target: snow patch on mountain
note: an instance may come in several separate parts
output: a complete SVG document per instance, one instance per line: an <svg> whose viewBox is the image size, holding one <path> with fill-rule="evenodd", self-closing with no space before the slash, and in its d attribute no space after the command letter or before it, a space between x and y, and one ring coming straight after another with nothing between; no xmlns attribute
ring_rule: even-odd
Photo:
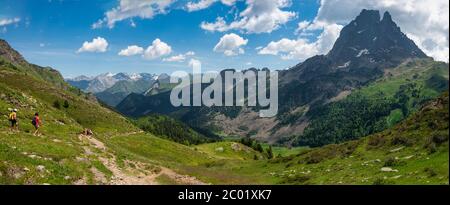
<svg viewBox="0 0 450 205"><path fill-rule="evenodd" d="M352 61L347 61L349 62L344 63L344 65L338 66L339 69L346 68L350 66L351 62Z"/></svg>
<svg viewBox="0 0 450 205"><path fill-rule="evenodd" d="M149 80L157 78L163 74L159 75L144 73L134 73L130 74L124 73L118 73L114 74L114 73L109 72L107 73L101 74L97 76L91 77L84 76L80 76L66 80L68 83L83 90L83 91L88 92L97 93L102 92L112 87L117 83L121 81L133 81L133 82L141 80ZM80 87L80 82L84 82L87 86Z"/></svg>
<svg viewBox="0 0 450 205"><path fill-rule="evenodd" d="M371 53L367 50L369 49L362 49L364 50L360 50L358 54L355 56L358 58L362 56L363 55L367 55Z"/></svg>

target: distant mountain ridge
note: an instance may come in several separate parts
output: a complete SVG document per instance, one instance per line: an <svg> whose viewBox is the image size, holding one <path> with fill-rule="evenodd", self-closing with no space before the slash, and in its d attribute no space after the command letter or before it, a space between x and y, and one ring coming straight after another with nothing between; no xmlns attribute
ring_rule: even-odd
<svg viewBox="0 0 450 205"><path fill-rule="evenodd" d="M69 79L66 79L67 82L73 86L79 88L85 92L89 92L94 94L99 100L113 107L120 103L127 96L132 93L144 94L147 91L154 86L155 83L160 79L165 82L167 79L168 74L160 74L160 75L145 73L134 73L130 74L126 73L119 73L115 74L111 73L105 73L97 76L91 77L84 76L84 75Z"/></svg>
<svg viewBox="0 0 450 205"><path fill-rule="evenodd" d="M124 114L130 116L144 116L152 113L167 114L177 118L199 130L209 130L231 136L248 136L273 143L294 135L301 136L310 123L310 111L319 109L326 104L343 99L353 91L384 76L387 70L398 66L404 62L413 59L432 59L426 56L401 30L392 19L388 11L381 17L379 11L373 10L363 10L356 18L343 28L333 48L328 54L315 56L287 70L279 71L279 112L276 118L265 119L258 116L255 109L246 107L178 108L171 107L167 93L150 96L135 94L130 95L117 105L117 109Z"/></svg>
<svg viewBox="0 0 450 205"><path fill-rule="evenodd" d="M119 73L115 74L111 73L105 73L93 77L83 76L85 75L78 76L74 78L70 78L66 79L68 83L81 89L86 92L98 93L104 91L109 88L113 87L117 82L124 81L152 80L158 79L158 76L154 74L144 73L135 73L131 74L125 73Z"/></svg>

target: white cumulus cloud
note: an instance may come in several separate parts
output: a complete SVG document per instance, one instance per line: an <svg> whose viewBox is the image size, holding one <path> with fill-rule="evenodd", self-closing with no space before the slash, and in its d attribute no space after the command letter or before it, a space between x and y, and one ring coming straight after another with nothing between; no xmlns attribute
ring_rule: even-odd
<svg viewBox="0 0 450 205"><path fill-rule="evenodd" d="M291 0L246 0L246 9L240 13L237 19L230 23L226 22L223 17L218 17L216 21L212 23L208 22L202 22L200 26L203 29L209 31L217 31L222 32L232 30L239 30L248 33L270 33L275 30L277 30L280 26L285 24L296 17L298 15L295 12L285 11L281 9L286 8L291 5Z"/></svg>
<svg viewBox="0 0 450 205"><path fill-rule="evenodd" d="M17 18L1 19L0 20L0 26L6 26L12 24L18 23L22 20L20 18L16 17Z"/></svg>
<svg viewBox="0 0 450 205"><path fill-rule="evenodd" d="M302 25L307 23L301 23L302 30L305 29L323 29L323 32L318 36L317 40L312 42L305 38L300 38L292 40L284 38L278 41L273 41L269 43L266 47L260 48L258 53L262 55L279 55L282 59L287 60L304 60L315 55L327 53L332 47L335 41L336 41L343 26L335 24L323 25L318 28L314 28L312 24L310 25Z"/></svg>
<svg viewBox="0 0 450 205"><path fill-rule="evenodd" d="M183 62L185 61L187 57L192 56L196 55L195 54L195 52L191 51L188 52L184 54L181 54L169 57L168 58L164 58L163 61L168 62Z"/></svg>
<svg viewBox="0 0 450 205"><path fill-rule="evenodd" d="M168 44L164 42L159 39L155 39L151 45L145 50L144 54L144 58L147 59L151 60L165 56L170 55L172 52L172 48Z"/></svg>
<svg viewBox="0 0 450 205"><path fill-rule="evenodd" d="M195 52L191 51L189 51L184 55L188 56L192 56L195 55Z"/></svg>
<svg viewBox="0 0 450 205"><path fill-rule="evenodd" d="M99 20L92 25L93 30L94 29L103 27L105 25L110 28L114 27L116 23L127 19L138 17L144 19L150 19L157 15L167 13L168 7L176 0L118 0L120 5L106 12L104 18Z"/></svg>
<svg viewBox="0 0 450 205"><path fill-rule="evenodd" d="M298 27L295 32L296 33L298 34L299 33L305 30L311 23L310 21L300 21L302 22L298 23Z"/></svg>
<svg viewBox="0 0 450 205"><path fill-rule="evenodd" d="M247 45L248 41L248 40L243 38L236 34L232 33L231 34L227 34L222 37L219 42L214 48L215 53L216 52L220 52L227 56L234 56L236 55L245 53L244 49L241 47Z"/></svg>
<svg viewBox="0 0 450 205"><path fill-rule="evenodd" d="M118 55L123 56L131 56L143 54L144 50L143 48L135 45L131 45L133 46L129 46L125 49L121 50L118 54Z"/></svg>
<svg viewBox="0 0 450 205"><path fill-rule="evenodd" d="M177 55L173 56L172 56L168 58L164 58L163 61L166 62L184 62L186 60L186 56L182 54Z"/></svg>
<svg viewBox="0 0 450 205"><path fill-rule="evenodd" d="M362 9L371 9L380 10L380 12L389 11L393 19L406 34L428 55L438 60L449 62L449 2L446 0L434 0L430 1L414 0L381 0L375 1L355 0L351 1L345 0L321 0L317 17L312 22L304 21L300 22L296 31L300 37L311 35L311 31L316 31L321 30L322 32L315 42L311 42L302 38L292 40L286 39L271 43L263 49L259 51L260 54L281 55L283 59L298 59L303 60L308 57L319 54L325 54L331 49L337 38L342 27L341 25L346 25L360 13ZM287 44L287 48L281 48L281 44ZM303 49L310 47L313 52Z"/></svg>
<svg viewBox="0 0 450 205"><path fill-rule="evenodd" d="M186 10L190 12L201 10L205 9L209 7L216 2L220 2L219 1L226 5L231 6L237 1L235 0L200 0L198 1L191 1L186 4Z"/></svg>
<svg viewBox="0 0 450 205"><path fill-rule="evenodd" d="M77 52L79 53L86 52L106 52L108 47L108 43L107 40L101 37L96 37L98 38L94 38L91 42L85 41L82 46Z"/></svg>
<svg viewBox="0 0 450 205"><path fill-rule="evenodd" d="M311 56L318 52L316 47L311 43L310 43L304 39L293 40L284 38L278 41L274 41L270 42L267 46L261 49L258 53L262 55L280 55L282 59L289 60L295 59L302 60Z"/></svg>

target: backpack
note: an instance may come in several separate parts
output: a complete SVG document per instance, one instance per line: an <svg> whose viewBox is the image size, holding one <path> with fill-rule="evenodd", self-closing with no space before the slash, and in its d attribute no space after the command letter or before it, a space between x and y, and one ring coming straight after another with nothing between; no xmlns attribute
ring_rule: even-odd
<svg viewBox="0 0 450 205"><path fill-rule="evenodd" d="M14 114L12 111L9 115L9 121L13 121L14 119Z"/></svg>
<svg viewBox="0 0 450 205"><path fill-rule="evenodd" d="M36 117L33 117L31 124L32 123L35 127L36 125Z"/></svg>

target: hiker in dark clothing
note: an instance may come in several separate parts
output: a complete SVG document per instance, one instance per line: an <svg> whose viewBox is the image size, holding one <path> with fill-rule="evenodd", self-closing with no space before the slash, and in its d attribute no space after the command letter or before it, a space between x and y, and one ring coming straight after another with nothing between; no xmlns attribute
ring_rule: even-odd
<svg viewBox="0 0 450 205"><path fill-rule="evenodd" d="M35 127L35 131L33 135L35 136L39 136L40 135L39 130L40 125L41 127L41 122L39 118L39 114L37 113L35 113L35 115L32 121L33 126Z"/></svg>

